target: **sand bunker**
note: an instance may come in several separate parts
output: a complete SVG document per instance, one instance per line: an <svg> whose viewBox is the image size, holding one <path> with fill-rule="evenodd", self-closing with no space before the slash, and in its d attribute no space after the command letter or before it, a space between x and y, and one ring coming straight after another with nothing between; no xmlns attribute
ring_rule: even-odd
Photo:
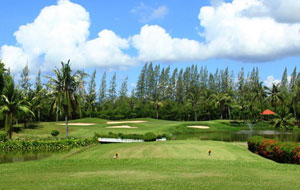
<svg viewBox="0 0 300 190"><path fill-rule="evenodd" d="M132 127L127 125L124 125L120 126L110 126L105 128L138 128L136 127Z"/></svg>
<svg viewBox="0 0 300 190"><path fill-rule="evenodd" d="M139 123L148 122L146 121L136 120L134 121L111 121L106 123L109 124L118 124L133 123Z"/></svg>
<svg viewBox="0 0 300 190"><path fill-rule="evenodd" d="M95 123L68 123L68 125L73 126L86 126L95 125ZM65 123L58 123L55 125L65 125Z"/></svg>
<svg viewBox="0 0 300 190"><path fill-rule="evenodd" d="M189 128L193 128L204 129L208 129L210 127L206 126L188 126Z"/></svg>

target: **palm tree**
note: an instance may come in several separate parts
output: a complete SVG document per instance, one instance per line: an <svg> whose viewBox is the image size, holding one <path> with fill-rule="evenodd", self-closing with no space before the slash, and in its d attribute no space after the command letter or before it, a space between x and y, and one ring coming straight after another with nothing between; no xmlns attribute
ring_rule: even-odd
<svg viewBox="0 0 300 190"><path fill-rule="evenodd" d="M270 96L267 97L267 100L269 100L272 107L274 107L275 113L276 111L276 109L279 103L283 102L283 97L280 92L279 89L279 84L277 84L273 83L272 88L270 89L266 87L266 88L268 92L266 93Z"/></svg>
<svg viewBox="0 0 300 190"><path fill-rule="evenodd" d="M12 80L6 87L6 91L5 95L1 95L2 103L0 107L0 112L4 114L6 118L6 121L9 120L9 131L8 129L9 139L13 138L12 137L13 129L13 123L14 117L15 117L20 113L27 115L32 114L30 115L34 116L34 113L29 109L30 103L28 102L24 99L22 100L20 96L20 94L14 87L14 83Z"/></svg>
<svg viewBox="0 0 300 190"><path fill-rule="evenodd" d="M156 99L153 101L150 102L152 103L154 108L156 112L156 119L159 119L159 109L163 106L163 102L158 99Z"/></svg>
<svg viewBox="0 0 300 190"><path fill-rule="evenodd" d="M39 123L40 121L41 113L41 109L44 103L43 102L43 96L44 98L46 94L44 89L39 89L41 90L37 90L35 93L35 95L32 100L33 102L33 110L37 112L37 117Z"/></svg>
<svg viewBox="0 0 300 190"><path fill-rule="evenodd" d="M299 104L300 98L300 81L298 81L292 92L290 94L291 98L290 96L291 100L291 104L293 111L294 118L295 117L297 117L297 109Z"/></svg>
<svg viewBox="0 0 300 190"><path fill-rule="evenodd" d="M260 104L260 107L262 113L263 111L263 103L266 97L267 97L267 92L266 94L267 87L263 86L263 82L260 82L260 84L259 82L254 90L254 93L253 100L257 100Z"/></svg>
<svg viewBox="0 0 300 190"><path fill-rule="evenodd" d="M197 121L198 117L197 115L197 111L198 105L200 101L200 94L201 92L199 86L195 85L194 85L190 88L190 92L188 93L189 97L189 101L191 102L194 114L195 121Z"/></svg>
<svg viewBox="0 0 300 190"><path fill-rule="evenodd" d="M4 76L3 76L5 71L7 70L4 68L4 62L3 64L0 58L0 95L1 95L4 88Z"/></svg>
<svg viewBox="0 0 300 190"><path fill-rule="evenodd" d="M53 101L51 105L51 109L56 111L61 110L65 113L66 135L67 139L68 137L68 116L70 116L78 107L78 92L81 84L79 72L75 72L73 75L70 65L70 61L69 59L67 63L60 62L62 66L60 70L57 68L54 69L55 75L55 77L46 77L48 78L51 85L52 90L51 92L53 95Z"/></svg>
<svg viewBox="0 0 300 190"><path fill-rule="evenodd" d="M295 124L296 120L292 113L288 113L287 111L282 111L282 113L280 114L275 114L275 117L273 121L274 123L274 127L278 128L282 128L286 130L291 129L295 126Z"/></svg>
<svg viewBox="0 0 300 190"><path fill-rule="evenodd" d="M218 93L211 95L212 100L215 102L215 107L219 109L221 116L220 114L220 119L223 119L223 112L226 107L227 109L228 117L230 117L230 107L231 97L226 93Z"/></svg>

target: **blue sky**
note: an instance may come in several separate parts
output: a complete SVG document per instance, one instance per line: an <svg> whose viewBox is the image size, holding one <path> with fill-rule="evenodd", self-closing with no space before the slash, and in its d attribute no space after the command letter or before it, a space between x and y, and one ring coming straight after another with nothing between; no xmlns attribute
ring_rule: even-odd
<svg viewBox="0 0 300 190"><path fill-rule="evenodd" d="M207 67L210 72L215 72L216 68L224 68L228 66L236 75L243 66L246 71L251 71L253 67L259 67L261 80L269 83L280 80L285 67L287 67L289 75L300 62L300 17L299 13L300 3L296 0L276 0L271 4L264 0L236 0L232 1L212 0L191 0L187 2L182 0L152 0L142 1L138 0L126 1L113 0L109 1L77 0L29 0L24 1L12 0L8 1L0 1L1 10L0 15L0 56L17 77L23 67L28 63L33 76L40 69L49 74L55 66L59 66L59 62L70 58L75 68L84 69L88 72L97 69L97 81L99 86L102 71L108 71L108 81L113 72L117 72L119 81L129 76L129 88L136 81L142 66L147 60L165 67L169 65L173 68L177 67L184 68L193 64Z"/></svg>

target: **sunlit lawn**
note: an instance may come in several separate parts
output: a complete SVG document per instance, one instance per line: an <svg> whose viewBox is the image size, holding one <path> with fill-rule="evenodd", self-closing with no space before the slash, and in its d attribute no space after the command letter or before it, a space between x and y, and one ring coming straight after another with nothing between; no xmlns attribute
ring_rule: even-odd
<svg viewBox="0 0 300 190"><path fill-rule="evenodd" d="M4 164L0 164L0 189L173 189L260 189L272 189L277 190L284 189L300 189L300 183L299 177L300 173L300 166L296 165L280 164L274 162L263 158L248 151L245 143L232 143L209 141L169 141L165 142L160 142L128 144L108 144L79 149L75 149L68 153L63 153L43 160ZM120 152L120 159L112 159L115 152ZM207 150L212 149L212 155L208 157Z"/></svg>

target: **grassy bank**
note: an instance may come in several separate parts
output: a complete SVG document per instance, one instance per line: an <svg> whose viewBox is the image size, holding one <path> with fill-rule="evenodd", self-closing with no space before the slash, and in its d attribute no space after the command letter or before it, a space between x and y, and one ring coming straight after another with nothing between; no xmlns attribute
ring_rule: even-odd
<svg viewBox="0 0 300 190"><path fill-rule="evenodd" d="M39 161L34 161L5 164L1 164L0 171L1 177L0 189L272 189L276 190L285 189L300 189L300 183L298 177L300 174L299 166L293 165L279 164L256 155L247 150L246 143L231 143L208 141L169 141L167 142L139 143L135 144L118 144L98 145L87 148L75 149L68 153L61 154ZM115 152L120 152L120 158L116 160L112 158ZM208 157L207 150L212 149L212 155Z"/></svg>

